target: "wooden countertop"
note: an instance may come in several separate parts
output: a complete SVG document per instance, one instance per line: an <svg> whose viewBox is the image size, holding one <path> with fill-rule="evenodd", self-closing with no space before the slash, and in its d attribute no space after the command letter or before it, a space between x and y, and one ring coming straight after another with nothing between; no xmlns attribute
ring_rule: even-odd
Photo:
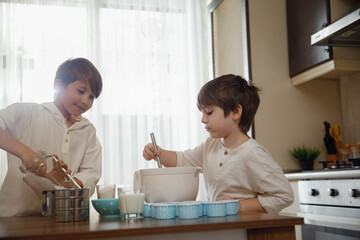
<svg viewBox="0 0 360 240"><path fill-rule="evenodd" d="M237 215L222 217L202 217L197 219L189 220L176 219L170 220L157 220L149 218L145 218L137 221L130 222L120 219L101 219L97 213L91 213L90 221L59 223L55 223L53 218L40 216L16 217L0 218L0 239L64 239L68 240L72 239L101 238L137 236L164 234L172 234L188 232L198 232L222 230L237 229L253 229L258 235L263 233L265 229L278 229L281 233L285 230L290 230L291 237L293 234L294 225L299 225L304 223L303 218L288 216L257 213L241 213ZM255 230L262 230L257 232Z"/></svg>

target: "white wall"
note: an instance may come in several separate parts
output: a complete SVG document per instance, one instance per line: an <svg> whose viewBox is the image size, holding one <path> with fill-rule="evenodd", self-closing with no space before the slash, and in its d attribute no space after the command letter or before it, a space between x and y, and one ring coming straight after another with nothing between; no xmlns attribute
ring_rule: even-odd
<svg viewBox="0 0 360 240"><path fill-rule="evenodd" d="M249 0L249 6L250 37L251 51L252 77L254 83L263 90L260 96L261 100L260 106L255 119L255 136L259 143L265 146L284 170L299 169L298 162L291 157L289 150L295 146L304 144L319 147L323 151L317 160L326 160L323 138L325 133L323 122L328 121L333 125L337 124L342 125L339 80L314 80L297 87L292 86L289 75L288 64L286 13L286 5L285 0L274 0L270 1L256 0ZM320 168L320 165L314 166Z"/></svg>
<svg viewBox="0 0 360 240"><path fill-rule="evenodd" d="M357 73L341 78L340 84L341 88L341 98L343 121L343 142L348 143L354 146L360 141L360 73Z"/></svg>
<svg viewBox="0 0 360 240"><path fill-rule="evenodd" d="M245 77L247 77L247 73L244 68L245 68L243 58L244 54L244 50L242 34L243 29L242 20L242 0L223 0L213 12L213 47L214 59L215 77L231 73Z"/></svg>

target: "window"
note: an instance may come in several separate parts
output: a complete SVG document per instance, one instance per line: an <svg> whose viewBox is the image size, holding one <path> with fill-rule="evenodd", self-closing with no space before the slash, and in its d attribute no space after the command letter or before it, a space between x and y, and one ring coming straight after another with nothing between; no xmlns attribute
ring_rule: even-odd
<svg viewBox="0 0 360 240"><path fill-rule="evenodd" d="M101 96L95 102L93 108L85 115L97 128L98 137L103 147L103 176L100 182L123 184L131 184L134 171L142 168L157 167L156 162L147 162L142 158L143 146L150 141L150 132L154 132L159 146L167 149L182 150L195 146L204 140L207 136L200 121L200 115L196 106L196 95L202 85L210 79L208 36L208 14L205 1L175 0L143 1L139 0L95 1L68 0L60 1L0 1L0 68L0 109L16 102L48 102L53 100L53 81L57 67L69 57L86 57L94 63L102 74L104 88ZM5 175L6 163L5 153L1 150L0 185Z"/></svg>

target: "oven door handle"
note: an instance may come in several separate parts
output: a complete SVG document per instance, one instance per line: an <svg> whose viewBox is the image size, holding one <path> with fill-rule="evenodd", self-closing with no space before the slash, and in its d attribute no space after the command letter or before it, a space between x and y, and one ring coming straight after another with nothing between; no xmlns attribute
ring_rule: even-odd
<svg viewBox="0 0 360 240"><path fill-rule="evenodd" d="M312 225L329 227L334 228L338 228L350 230L359 231L360 227L360 219L358 218L341 217L337 216L322 215L316 214L302 213L298 213L297 215L304 218L304 223Z"/></svg>

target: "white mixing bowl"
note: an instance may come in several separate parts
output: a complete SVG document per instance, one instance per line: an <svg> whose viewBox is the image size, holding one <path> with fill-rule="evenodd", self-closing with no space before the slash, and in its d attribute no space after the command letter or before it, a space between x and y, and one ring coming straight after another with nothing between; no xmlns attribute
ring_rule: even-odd
<svg viewBox="0 0 360 240"><path fill-rule="evenodd" d="M199 185L199 173L202 168L188 167L170 167L166 168L160 168L142 169L135 172L134 185L136 186L140 185L145 187L145 202L171 202L192 201L196 199L198 193Z"/></svg>

